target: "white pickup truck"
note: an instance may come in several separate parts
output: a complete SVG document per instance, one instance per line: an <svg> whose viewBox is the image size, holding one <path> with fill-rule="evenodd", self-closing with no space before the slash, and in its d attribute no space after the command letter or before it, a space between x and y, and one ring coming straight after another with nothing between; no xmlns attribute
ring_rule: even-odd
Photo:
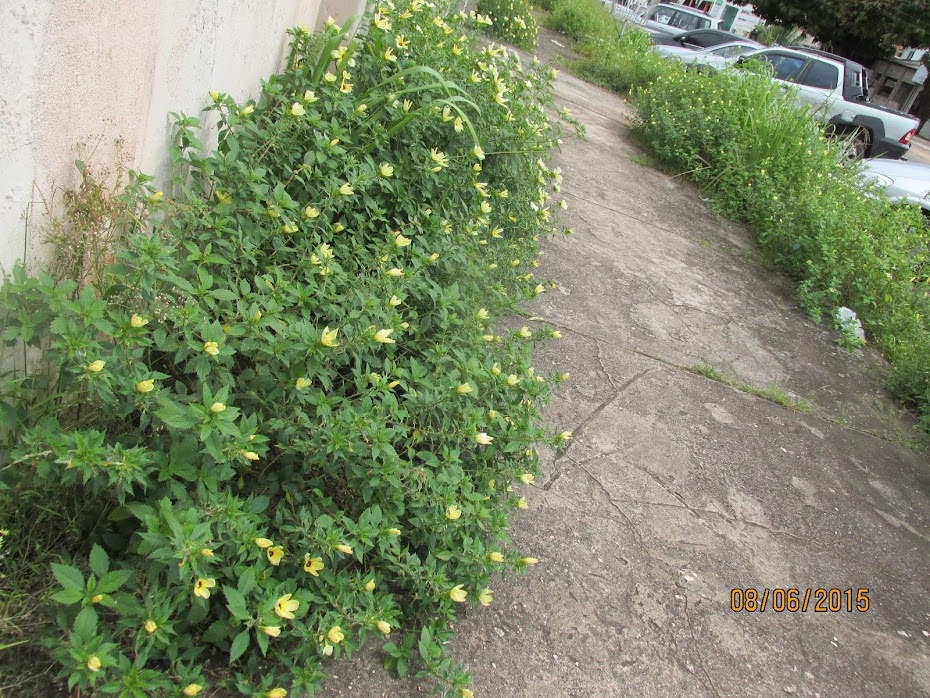
<svg viewBox="0 0 930 698"><path fill-rule="evenodd" d="M862 158L871 157L901 158L909 151L911 139L919 125L919 120L906 114L870 103L866 70L862 65L836 55L813 49L774 47L747 54L738 63L755 60L767 63L773 70L773 79L783 84L802 103L811 107L813 115L835 133L849 137L851 155Z"/></svg>

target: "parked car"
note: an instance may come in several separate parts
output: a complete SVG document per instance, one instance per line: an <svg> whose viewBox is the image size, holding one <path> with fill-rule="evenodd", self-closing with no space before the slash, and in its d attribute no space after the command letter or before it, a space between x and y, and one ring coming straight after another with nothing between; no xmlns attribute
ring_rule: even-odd
<svg viewBox="0 0 930 698"><path fill-rule="evenodd" d="M716 72L725 68L737 61L741 56L758 50L761 45L751 40L739 40L726 43L699 50L677 46L660 45L655 47L656 53L665 58L682 62L687 67L703 72Z"/></svg>
<svg viewBox="0 0 930 698"><path fill-rule="evenodd" d="M882 188L884 195L893 203L907 203L919 206L924 214L930 217L930 165L924 163L878 159L870 159L863 162L863 180Z"/></svg>
<svg viewBox="0 0 930 698"><path fill-rule="evenodd" d="M700 29L678 33L673 35L665 33L650 32L649 36L654 44L684 47L697 50L735 41L749 41L759 49L764 48L763 44L751 41L740 35L717 29Z"/></svg>
<svg viewBox="0 0 930 698"><path fill-rule="evenodd" d="M640 3L628 2L611 2L611 0L604 0L612 15L624 21L631 22L642 25L647 31L659 34L673 35L685 31L700 29L716 29L719 24L719 20L692 8L679 5L662 3L656 5L647 15L648 6Z"/></svg>
<svg viewBox="0 0 930 698"><path fill-rule="evenodd" d="M891 109L870 104L867 71L862 65L836 55L813 49L773 47L745 55L738 60L737 65L752 60L766 64L771 68L773 79L784 86L800 104L811 106L813 116L835 133L850 138L850 154L856 157L884 157L898 159L908 152L911 140L919 124L916 118Z"/></svg>

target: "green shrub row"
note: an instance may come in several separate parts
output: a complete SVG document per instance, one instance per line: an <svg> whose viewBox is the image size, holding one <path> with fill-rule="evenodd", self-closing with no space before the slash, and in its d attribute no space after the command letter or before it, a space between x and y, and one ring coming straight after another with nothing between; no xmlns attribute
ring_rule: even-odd
<svg viewBox="0 0 930 698"><path fill-rule="evenodd" d="M721 212L752 227L762 248L799 283L800 303L816 319L832 316L838 306L852 307L860 317L872 343L891 361L890 386L905 403L919 411L925 429L930 430L930 334L928 226L916 208L891 206L862 180L859 168L846 162L843 144L825 139L821 128L807 113L785 97L767 76L750 70L728 71L712 76L683 70L680 65L657 57L644 33L633 29L617 41L607 36L583 41L576 47L583 56L574 66L581 76L614 91L632 94L639 113L638 132L664 165L686 173L712 193ZM587 27L603 24L605 8L566 0L573 9L571 22L563 20L556 0L547 27ZM564 31L579 38L597 36L596 31Z"/></svg>
<svg viewBox="0 0 930 698"><path fill-rule="evenodd" d="M0 479L0 528L5 530L2 576L11 628L14 604L29 610L29 647L41 640L68 687L121 696L190 696L224 687L248 696L304 695L320 683L326 658L350 654L369 637L386 638L387 663L402 674L416 664L449 692L468 696L467 678L446 655L448 623L461 603L491 604L490 576L537 562L508 544L511 515L527 505L518 488L538 473L537 445L571 438L541 429L538 413L558 375L542 375L531 366L531 346L558 333L541 326L496 333L494 319L546 288L533 277L539 236L554 231L549 199L561 176L542 162L563 131L547 117L553 74L536 64L524 66L503 48L482 46L473 30L485 20L420 0L377 5L356 35L330 21L317 36L296 28L284 71L265 80L259 98L242 104L215 92L207 111L218 126L218 146L208 150L198 139L200 121L179 113L173 191L165 196L140 174L108 199L86 169L83 210L100 211L117 233L109 246L92 245L86 216L72 219L74 263L87 270L86 249L102 254L80 283L17 269L0 290L4 343L43 351L28 376L7 376L1 387L9 448ZM48 560L53 557L55 620L46 626L34 620Z"/></svg>

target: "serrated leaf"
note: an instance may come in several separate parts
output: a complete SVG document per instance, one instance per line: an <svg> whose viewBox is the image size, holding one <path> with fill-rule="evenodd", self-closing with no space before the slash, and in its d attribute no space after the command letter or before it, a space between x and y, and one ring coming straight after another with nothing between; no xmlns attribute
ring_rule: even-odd
<svg viewBox="0 0 930 698"><path fill-rule="evenodd" d="M230 651L230 663L235 662L247 649L250 643L250 634L249 630L242 630L233 641Z"/></svg>
<svg viewBox="0 0 930 698"><path fill-rule="evenodd" d="M223 590L227 600L227 607L232 615L241 620L246 620L249 616L246 600L243 594L236 590L228 586L224 586Z"/></svg>
<svg viewBox="0 0 930 698"><path fill-rule="evenodd" d="M99 581L96 588L98 593L111 593L125 584L131 576L132 572L128 570L115 570L105 574Z"/></svg>
<svg viewBox="0 0 930 698"><path fill-rule="evenodd" d="M51 598L58 602L66 605L70 605L79 602L84 598L84 594L82 592L75 590L62 590L53 594Z"/></svg>
<svg viewBox="0 0 930 698"><path fill-rule="evenodd" d="M238 591L243 594L247 594L256 586L256 576L254 570L248 567L240 576L238 582Z"/></svg>
<svg viewBox="0 0 930 698"><path fill-rule="evenodd" d="M54 576L61 586L66 590L77 590L83 593L86 587L84 578L80 571L72 566L53 563L51 565Z"/></svg>
<svg viewBox="0 0 930 698"><path fill-rule="evenodd" d="M89 557L90 567L93 572L100 577L106 575L109 570L110 562L109 557L102 547L95 543L92 547L91 552Z"/></svg>
<svg viewBox="0 0 930 698"><path fill-rule="evenodd" d="M83 639L89 639L96 635L98 620L96 611L93 607L89 606L80 611L74 621L74 632Z"/></svg>

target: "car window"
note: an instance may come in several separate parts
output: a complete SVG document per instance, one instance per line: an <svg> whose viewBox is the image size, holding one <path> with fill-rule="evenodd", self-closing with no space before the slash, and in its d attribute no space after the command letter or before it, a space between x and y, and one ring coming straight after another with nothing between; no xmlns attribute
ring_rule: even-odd
<svg viewBox="0 0 930 698"><path fill-rule="evenodd" d="M710 47L722 43L719 37L719 33L712 31L699 31L692 32L683 39L685 44L698 46L704 48Z"/></svg>
<svg viewBox="0 0 930 698"><path fill-rule="evenodd" d="M839 80L839 71L837 67L821 61L815 60L811 60L807 68L797 81L803 85L815 88L826 89L834 89L838 86Z"/></svg>
<svg viewBox="0 0 930 698"><path fill-rule="evenodd" d="M660 23L668 25L676 11L673 8L659 7L652 13L651 19Z"/></svg>
<svg viewBox="0 0 930 698"><path fill-rule="evenodd" d="M710 20L701 16L679 11L675 8L661 7L655 9L650 17L652 20L665 25L678 28L684 31L707 28L710 27Z"/></svg>
<svg viewBox="0 0 930 698"><path fill-rule="evenodd" d="M743 45L732 45L728 46L723 46L709 50L709 53L724 57L733 57L742 55L751 51L755 50L755 47Z"/></svg>
<svg viewBox="0 0 930 698"><path fill-rule="evenodd" d="M752 58L770 64L774 71L774 77L786 81L795 81L805 64L807 59L792 55L774 52L758 54Z"/></svg>

